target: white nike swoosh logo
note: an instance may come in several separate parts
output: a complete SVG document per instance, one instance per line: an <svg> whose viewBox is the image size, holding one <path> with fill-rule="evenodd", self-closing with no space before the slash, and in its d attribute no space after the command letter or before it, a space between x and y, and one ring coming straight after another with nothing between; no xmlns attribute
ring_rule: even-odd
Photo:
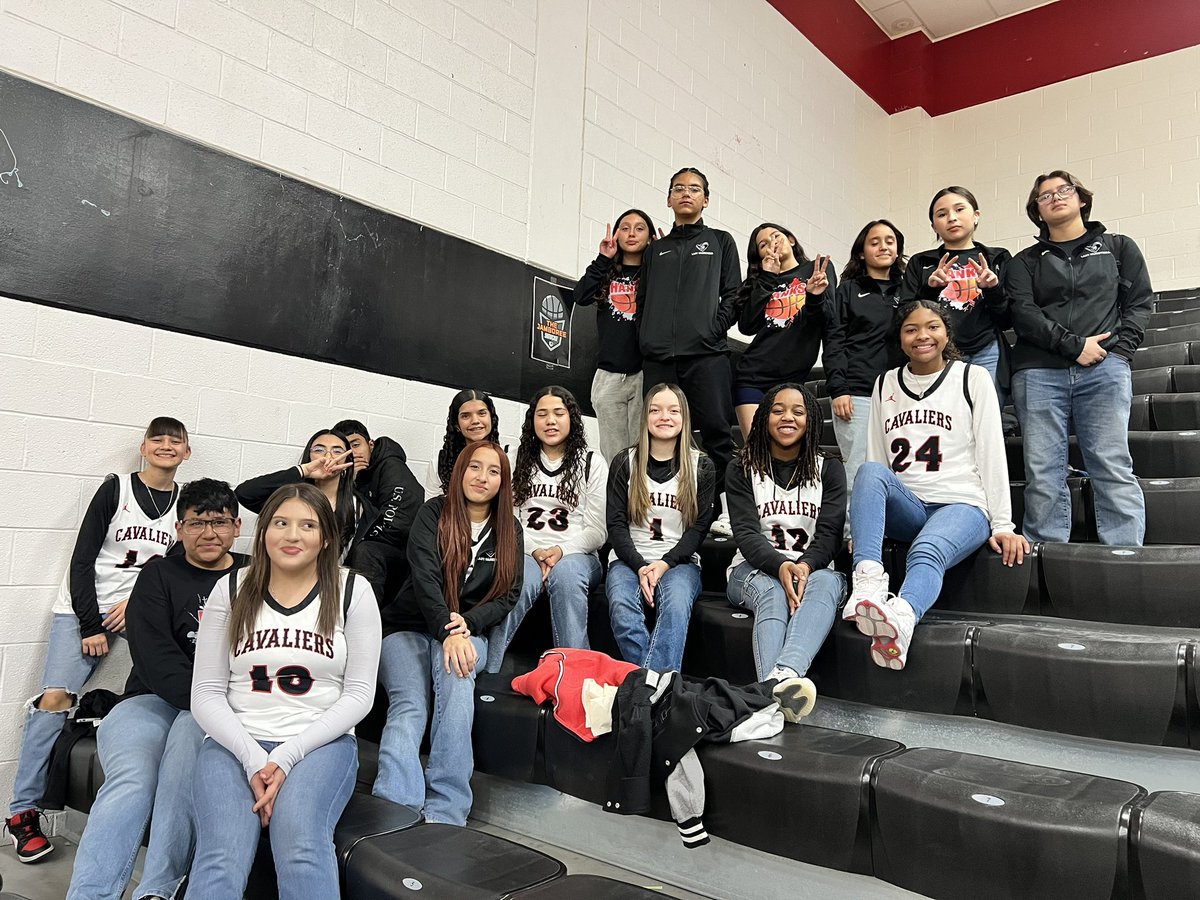
<svg viewBox="0 0 1200 900"><path fill-rule="evenodd" d="M932 265L925 265L927 266L923 266L923 271L926 271L935 267Z"/></svg>
<svg viewBox="0 0 1200 900"><path fill-rule="evenodd" d="M666 255L674 251L670 250L664 250L666 251L661 251L657 254L660 256Z"/></svg>
<svg viewBox="0 0 1200 900"><path fill-rule="evenodd" d="M871 295L870 291L866 293L859 293L857 297L861 298Z"/></svg>

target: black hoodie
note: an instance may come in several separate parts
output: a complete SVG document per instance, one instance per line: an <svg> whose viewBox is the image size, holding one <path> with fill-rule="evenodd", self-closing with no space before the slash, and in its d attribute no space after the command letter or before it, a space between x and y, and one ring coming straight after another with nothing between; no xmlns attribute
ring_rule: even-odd
<svg viewBox="0 0 1200 900"><path fill-rule="evenodd" d="M1004 290L1004 276L1012 257L1007 250L975 243L970 249L949 252L944 246L918 253L909 259L899 295L901 303L917 298L937 301L947 311L955 346L967 356L977 353L999 338L1000 331L1007 326L1007 302ZM948 254L959 259L954 268L960 271L962 277L941 288L928 285L928 277L936 268L943 255ZM980 260L981 255L1000 280L996 288L979 289L970 278L981 269Z"/></svg>
<svg viewBox="0 0 1200 900"><path fill-rule="evenodd" d="M382 436L374 439L370 465L356 476L355 488L379 512L366 531L364 540L385 542L403 551L407 545L412 522L424 498L423 488L407 465L405 451L399 443L388 437Z"/></svg>

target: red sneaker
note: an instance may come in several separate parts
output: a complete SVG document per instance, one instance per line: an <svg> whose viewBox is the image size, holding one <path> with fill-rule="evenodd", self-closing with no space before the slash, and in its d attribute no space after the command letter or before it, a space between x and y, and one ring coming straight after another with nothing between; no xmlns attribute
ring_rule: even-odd
<svg viewBox="0 0 1200 900"><path fill-rule="evenodd" d="M6 820L5 828L9 833L14 844L18 860L23 863L31 863L47 855L54 849L52 844L44 835L40 826L40 812L36 809L29 809L17 814Z"/></svg>

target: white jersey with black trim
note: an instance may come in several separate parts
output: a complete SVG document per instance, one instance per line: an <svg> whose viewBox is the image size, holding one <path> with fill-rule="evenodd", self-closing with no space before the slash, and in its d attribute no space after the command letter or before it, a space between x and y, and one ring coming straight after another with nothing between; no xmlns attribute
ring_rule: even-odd
<svg viewBox="0 0 1200 900"><path fill-rule="evenodd" d="M561 459L556 468L551 468L551 460L541 451L532 473L529 495L515 512L522 526L526 552L560 546L565 556L572 553L594 553L607 539L605 520L606 488L608 476L607 464L600 454L587 449L577 487L577 504L571 508L559 498L562 469Z"/></svg>
<svg viewBox="0 0 1200 900"><path fill-rule="evenodd" d="M793 562L799 560L809 545L815 533L823 496L824 457L818 457L818 477L815 484L797 485L787 488L780 487L771 476L754 475L751 482L761 532L778 552ZM728 569L729 574L745 560L740 548Z"/></svg>
<svg viewBox="0 0 1200 900"><path fill-rule="evenodd" d="M98 609L102 617L117 604L128 599L142 566L166 553L175 542L174 524L178 487L174 489L170 503L157 517L151 517L144 512L134 496L132 479L137 478L136 473L117 477L119 489L117 508L107 527L107 532L95 562L95 584ZM53 608L54 614L74 614L70 589L70 570L68 566Z"/></svg>
<svg viewBox="0 0 1200 900"><path fill-rule="evenodd" d="M638 553L649 563L661 560L682 538L686 530L678 506L679 475L677 471L669 480L660 483L648 478L648 487L651 506L646 522L629 522L628 527L630 537ZM630 455L630 490L632 490L632 478L641 476L636 472L633 457L634 447L624 451ZM700 455L699 450L691 449L693 473L698 471ZM699 563L699 555L693 555L693 562Z"/></svg>

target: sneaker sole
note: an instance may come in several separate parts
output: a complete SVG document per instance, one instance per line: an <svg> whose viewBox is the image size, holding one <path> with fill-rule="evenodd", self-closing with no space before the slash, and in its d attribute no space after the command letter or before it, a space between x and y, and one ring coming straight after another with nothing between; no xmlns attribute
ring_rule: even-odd
<svg viewBox="0 0 1200 900"><path fill-rule="evenodd" d="M20 863L32 863L44 857L53 851L54 847L48 840L46 848L35 853L29 853L22 855L17 846L16 838L12 838L14 849L17 850L17 858Z"/></svg>
<svg viewBox="0 0 1200 900"><path fill-rule="evenodd" d="M817 693L814 685L809 679L801 677L780 682L773 691L773 697L779 704L786 721L797 724L815 708Z"/></svg>
<svg viewBox="0 0 1200 900"><path fill-rule="evenodd" d="M865 635L872 637L894 640L897 635L896 629L888 620L886 611L880 606L869 600L864 600L857 603L855 620L858 630Z"/></svg>
<svg viewBox="0 0 1200 900"><path fill-rule="evenodd" d="M873 642L870 649L872 662L881 667L897 671L905 668L906 660L893 638L877 638Z"/></svg>

